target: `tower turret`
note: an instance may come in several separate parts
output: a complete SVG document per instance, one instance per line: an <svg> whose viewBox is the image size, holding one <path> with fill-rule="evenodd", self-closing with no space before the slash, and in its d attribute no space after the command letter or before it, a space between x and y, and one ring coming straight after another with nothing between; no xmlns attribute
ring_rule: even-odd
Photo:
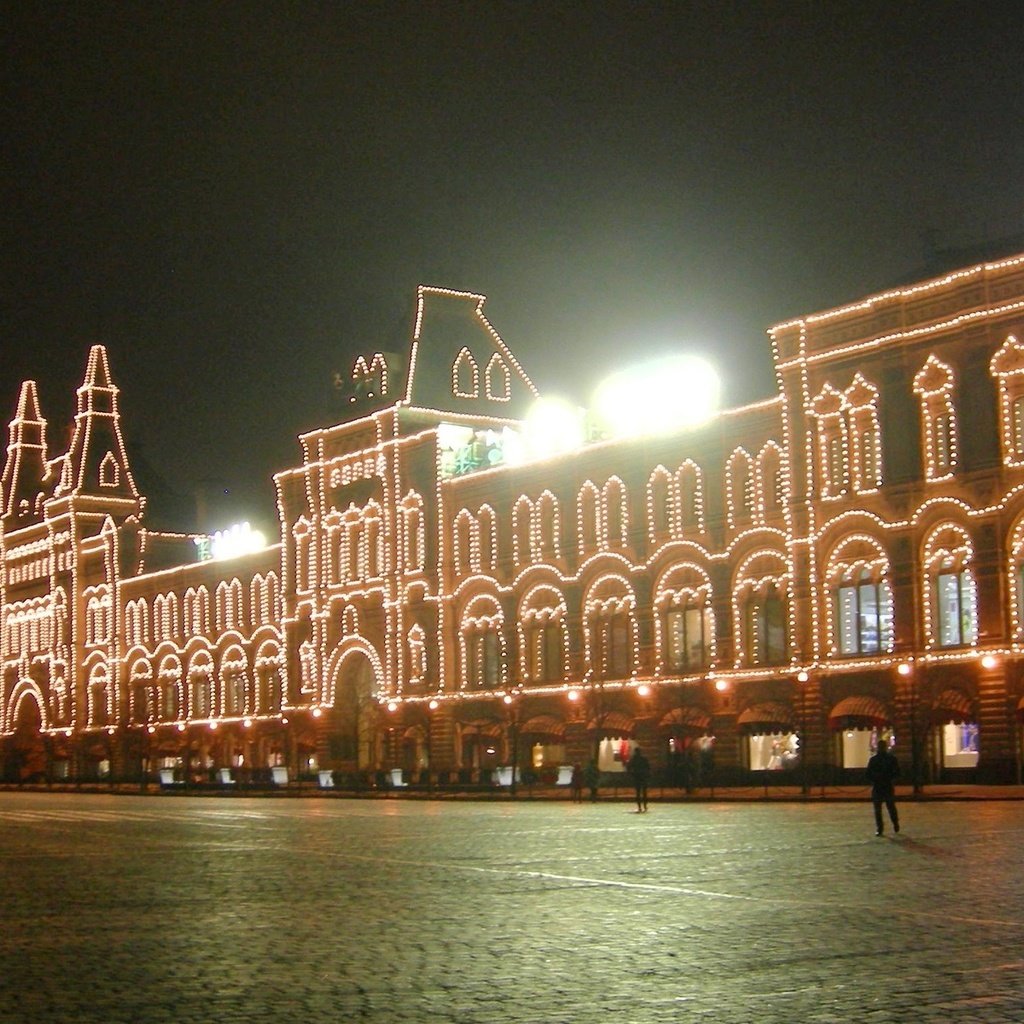
<svg viewBox="0 0 1024 1024"><path fill-rule="evenodd" d="M46 422L40 414L36 382L29 380L22 383L15 417L10 423L7 456L2 478L3 514L7 528L16 528L41 520L43 512L43 502L53 488L47 480L47 459Z"/></svg>

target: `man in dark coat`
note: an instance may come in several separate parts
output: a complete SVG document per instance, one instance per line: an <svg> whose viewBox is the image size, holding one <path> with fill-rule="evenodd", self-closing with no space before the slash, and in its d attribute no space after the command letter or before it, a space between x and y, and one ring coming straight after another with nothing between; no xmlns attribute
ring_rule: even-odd
<svg viewBox="0 0 1024 1024"><path fill-rule="evenodd" d="M638 813L647 811L648 795L648 785L650 774L650 762L637 746L632 752L627 766L633 778L635 788Z"/></svg>
<svg viewBox="0 0 1024 1024"><path fill-rule="evenodd" d="M895 801L894 785L900 774L899 764L895 756L888 751L887 742L879 739L876 752L869 760L866 771L867 778L872 786L872 799L876 824L876 835L883 835L883 825L882 804L886 806L894 830L897 834L900 830L898 814Z"/></svg>

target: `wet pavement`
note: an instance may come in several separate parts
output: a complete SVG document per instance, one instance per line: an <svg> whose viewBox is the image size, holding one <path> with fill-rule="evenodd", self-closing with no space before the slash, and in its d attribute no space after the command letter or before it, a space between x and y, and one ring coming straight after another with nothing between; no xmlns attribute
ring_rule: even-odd
<svg viewBox="0 0 1024 1024"><path fill-rule="evenodd" d="M626 803L228 798L0 792L0 1022L185 1022L459 1022L743 1022L1024 1022L1024 871L1024 802L1006 800L904 802L902 834L876 839L870 804L846 800L655 803L641 816Z"/></svg>

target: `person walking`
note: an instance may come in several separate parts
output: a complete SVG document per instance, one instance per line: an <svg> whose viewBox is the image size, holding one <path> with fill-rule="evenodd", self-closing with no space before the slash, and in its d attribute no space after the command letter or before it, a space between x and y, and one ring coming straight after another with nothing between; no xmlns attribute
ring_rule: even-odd
<svg viewBox="0 0 1024 1024"><path fill-rule="evenodd" d="M648 786L650 774L650 763L638 745L633 751L628 762L628 769L632 775L636 794L637 809L638 813L646 812L648 801Z"/></svg>
<svg viewBox="0 0 1024 1024"><path fill-rule="evenodd" d="M894 832L899 834L900 828L898 813L895 801L894 785L900 774L898 759L888 751L888 745L885 740L878 740L877 751L869 760L866 771L866 776L872 787L872 799L876 824L876 836L884 835L882 805L886 807Z"/></svg>
<svg viewBox="0 0 1024 1024"><path fill-rule="evenodd" d="M582 767L578 762L573 764L570 783L572 803L582 803L582 794L584 782L584 772Z"/></svg>
<svg viewBox="0 0 1024 1024"><path fill-rule="evenodd" d="M590 796L590 802L596 802L598 798L598 792L600 777L600 773L594 760L589 760L583 773L583 778L584 784L588 787Z"/></svg>

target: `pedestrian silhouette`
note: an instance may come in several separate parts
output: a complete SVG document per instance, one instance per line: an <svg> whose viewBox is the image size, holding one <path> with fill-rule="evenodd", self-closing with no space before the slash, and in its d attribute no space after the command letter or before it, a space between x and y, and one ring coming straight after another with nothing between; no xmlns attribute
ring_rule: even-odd
<svg viewBox="0 0 1024 1024"><path fill-rule="evenodd" d="M590 802L596 802L598 797L598 791L600 775L597 764L591 759L584 770L583 777L584 784L588 787L590 795Z"/></svg>
<svg viewBox="0 0 1024 1024"><path fill-rule="evenodd" d="M876 824L876 835L880 836L884 833L882 809L883 803L887 809L894 832L898 833L900 829L898 813L895 801L894 782L899 778L900 770L897 758L889 752L887 742L879 739L876 752L869 760L865 774L872 787L872 799Z"/></svg>
<svg viewBox="0 0 1024 1024"><path fill-rule="evenodd" d="M628 762L627 767L633 777L638 812L647 812L648 794L648 785L650 774L650 763L638 745L633 751Z"/></svg>
<svg viewBox="0 0 1024 1024"><path fill-rule="evenodd" d="M572 802L577 803L582 802L582 793L584 782L584 774L582 766L578 762L573 765L570 783Z"/></svg>

